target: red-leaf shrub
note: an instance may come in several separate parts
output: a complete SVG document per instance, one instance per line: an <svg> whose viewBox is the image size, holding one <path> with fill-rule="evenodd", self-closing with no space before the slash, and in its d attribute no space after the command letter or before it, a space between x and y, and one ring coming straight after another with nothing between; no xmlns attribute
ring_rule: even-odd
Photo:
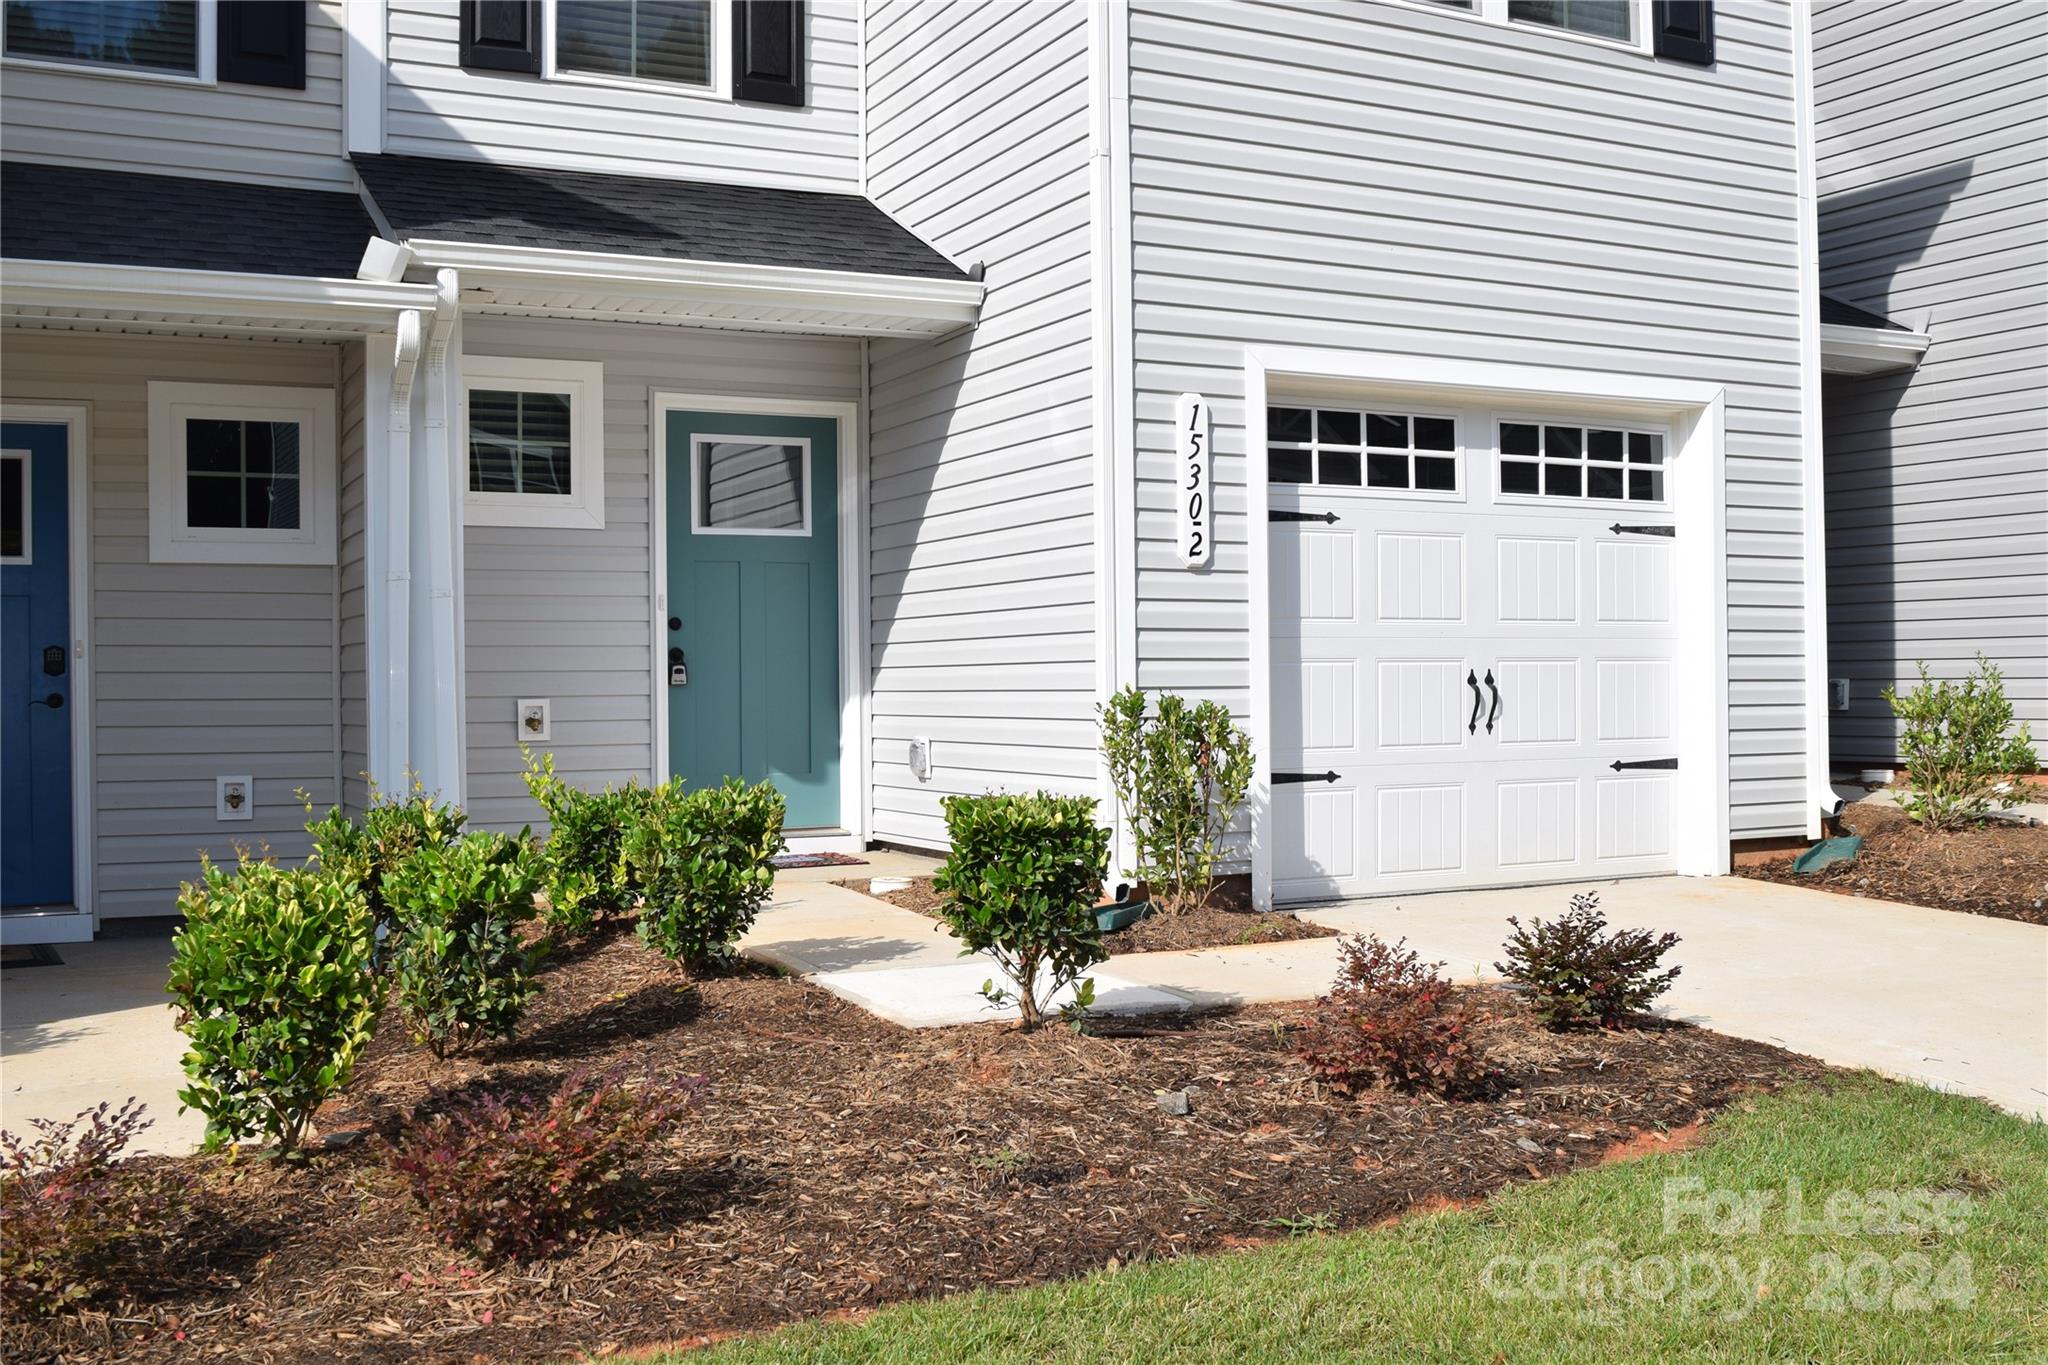
<svg viewBox="0 0 2048 1365"><path fill-rule="evenodd" d="M611 1211L617 1184L644 1150L679 1121L692 1099L697 1083L628 1085L612 1072L595 1077L578 1071L546 1099L489 1092L470 1097L414 1125L389 1152L390 1164L408 1179L431 1232L491 1263L538 1258L581 1236Z"/></svg>
<svg viewBox="0 0 2048 1365"><path fill-rule="evenodd" d="M121 1278L127 1256L161 1249L183 1220L191 1179L174 1166L124 1159L120 1153L149 1121L133 1097L116 1110L104 1102L69 1121L31 1120L36 1136L30 1140L0 1131L0 1285L9 1311L42 1316L96 1296Z"/></svg>
<svg viewBox="0 0 2048 1365"><path fill-rule="evenodd" d="M1663 955L1681 941L1676 933L1657 935L1641 930L1608 930L1596 892L1574 894L1567 911L1552 922L1533 917L1526 929L1516 917L1508 918L1513 932L1504 945L1507 960L1494 964L1505 977L1527 989L1540 1016L1551 1028L1560 1030L1588 1024L1615 1029L1631 1014L1646 1010L1652 1001L1669 989L1680 968L1658 971Z"/></svg>
<svg viewBox="0 0 2048 1365"><path fill-rule="evenodd" d="M1423 963L1404 941L1390 945L1373 934L1341 940L1339 978L1331 992L1318 1000L1314 1015L1297 1030L1297 1053L1315 1075L1338 1093L1355 1094L1375 1086L1457 1095L1478 1090L1489 1075L1482 1049L1472 1040L1470 1013L1447 1003L1451 984L1438 973L1442 963Z"/></svg>

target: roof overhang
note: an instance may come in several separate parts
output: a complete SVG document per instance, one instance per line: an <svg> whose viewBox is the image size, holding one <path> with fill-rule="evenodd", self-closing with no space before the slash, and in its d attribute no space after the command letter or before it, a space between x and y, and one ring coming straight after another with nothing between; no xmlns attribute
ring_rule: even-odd
<svg viewBox="0 0 2048 1365"><path fill-rule="evenodd" d="M452 268L459 271L465 312L650 323L779 332L879 337L944 335L975 323L986 288L979 281L861 273L411 238L403 243L414 271Z"/></svg>
<svg viewBox="0 0 2048 1365"><path fill-rule="evenodd" d="M393 331L404 311L433 312L437 305L435 285L9 258L0 264L0 321L25 326L234 335L357 335Z"/></svg>
<svg viewBox="0 0 2048 1365"><path fill-rule="evenodd" d="M1825 374L1855 376L1910 369L1917 365L1931 342L1928 333L1891 328L1866 327L1824 322L1821 327L1821 343L1823 370Z"/></svg>

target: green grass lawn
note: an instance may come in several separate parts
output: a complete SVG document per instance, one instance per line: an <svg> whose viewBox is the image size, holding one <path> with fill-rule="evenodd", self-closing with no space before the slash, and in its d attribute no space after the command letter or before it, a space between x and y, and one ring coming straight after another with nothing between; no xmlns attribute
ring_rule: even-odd
<svg viewBox="0 0 2048 1365"><path fill-rule="evenodd" d="M1341 1359L1531 1361L1761 1359L1904 1361L2038 1359L2048 1354L2048 1131L1975 1102L1863 1076L1749 1102L1713 1126L1705 1145L1508 1190L1477 1209L1416 1217L1385 1228L1293 1239L1249 1252L1141 1265L1020 1292L972 1294L884 1310L856 1324L804 1325L685 1356L691 1365L762 1361L1208 1361ZM1886 1207L1887 1191L1918 1197Z"/></svg>

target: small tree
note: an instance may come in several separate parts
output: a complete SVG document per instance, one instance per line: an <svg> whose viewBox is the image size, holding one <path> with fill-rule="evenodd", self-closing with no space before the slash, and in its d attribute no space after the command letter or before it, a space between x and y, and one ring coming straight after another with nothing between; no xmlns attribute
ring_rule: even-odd
<svg viewBox="0 0 2048 1365"><path fill-rule="evenodd" d="M182 1103L207 1115L209 1147L251 1135L269 1135L287 1155L296 1148L315 1109L345 1084L372 1033L381 991L371 969L374 917L359 883L321 867L285 870L268 861L243 859L234 873L204 861L200 880L181 888L182 926L175 937L167 989L179 1007L178 1024L191 1045L183 1063L191 1083L179 1093Z"/></svg>
<svg viewBox="0 0 2048 1365"><path fill-rule="evenodd" d="M473 833L452 844L418 848L389 875L384 889L401 925L392 957L396 998L414 1041L427 1045L437 1058L465 1049L482 1038L511 1036L529 1000L540 990L534 975L542 950L523 943L519 929L534 913L534 852L527 840L498 833Z"/></svg>
<svg viewBox="0 0 2048 1365"><path fill-rule="evenodd" d="M1248 735L1232 722L1228 709L1210 700L1193 705L1173 693L1158 694L1156 715L1148 715L1148 694L1130 686L1098 708L1102 745L1118 807L1140 862L1133 874L1154 882L1171 910L1198 908L1208 903L1222 854L1223 839L1248 793L1254 760Z"/></svg>
<svg viewBox="0 0 2048 1365"><path fill-rule="evenodd" d="M2017 784L2002 782L2009 774L2034 771L2038 762L2026 724L2013 733L2014 710L2004 694L2001 671L1980 652L1975 671L1960 684L1933 681L1925 661L1918 664L1920 684L1903 698L1891 687L1882 694L1902 726L1900 742L1910 790L1900 804L1911 817L1933 830L1952 830L1979 819L1991 809L2009 807L2023 800Z"/></svg>
<svg viewBox="0 0 2048 1365"><path fill-rule="evenodd" d="M766 782L752 787L732 778L724 786L685 793L677 782L654 789L625 836L624 853L645 893L639 921L639 936L652 948L696 971L723 966L771 893L774 873L770 860L781 848L786 802L780 792Z"/></svg>
<svg viewBox="0 0 2048 1365"><path fill-rule="evenodd" d="M947 796L942 803L952 852L933 876L933 889L946 899L940 911L969 953L987 951L1000 966L1010 986L985 983L983 992L996 1004L1017 1003L1025 1029L1037 1028L1054 993L1078 980L1076 1003L1084 1008L1093 1001L1092 983L1080 979L1082 971L1106 959L1094 914L1110 833L1096 824L1093 799L1039 793L1032 795Z"/></svg>

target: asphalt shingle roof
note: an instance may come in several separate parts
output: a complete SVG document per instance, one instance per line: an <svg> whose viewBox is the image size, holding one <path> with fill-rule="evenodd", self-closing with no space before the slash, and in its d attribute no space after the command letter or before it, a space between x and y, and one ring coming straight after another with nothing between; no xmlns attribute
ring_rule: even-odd
<svg viewBox="0 0 2048 1365"><path fill-rule="evenodd" d="M88 168L9 161L0 164L0 255L13 258L352 279L375 228L358 195Z"/></svg>
<svg viewBox="0 0 2048 1365"><path fill-rule="evenodd" d="M389 227L399 238L501 244L706 261L945 279L965 279L963 272L862 196L510 166L473 160L374 154L352 158L362 182Z"/></svg>
<svg viewBox="0 0 2048 1365"><path fill-rule="evenodd" d="M1901 325L1880 314L1865 309L1841 299L1822 293L1820 297L1820 319L1823 324L1852 326L1882 330L1908 330Z"/></svg>

